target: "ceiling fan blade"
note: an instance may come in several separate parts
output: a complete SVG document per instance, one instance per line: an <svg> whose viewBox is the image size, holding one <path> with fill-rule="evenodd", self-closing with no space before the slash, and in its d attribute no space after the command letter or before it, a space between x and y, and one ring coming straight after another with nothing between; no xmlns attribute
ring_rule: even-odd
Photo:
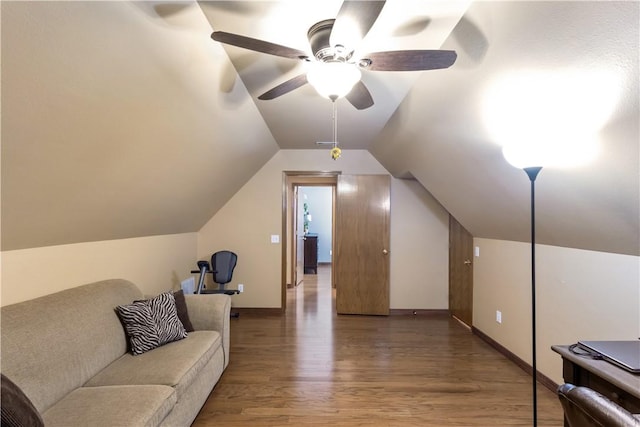
<svg viewBox="0 0 640 427"><path fill-rule="evenodd" d="M214 31L211 36L213 40L223 43L263 53L294 59L304 59L308 57L306 52L296 49L272 43L265 41L244 36L220 31Z"/></svg>
<svg viewBox="0 0 640 427"><path fill-rule="evenodd" d="M374 103L373 99L369 91L362 81L358 81L354 86L352 90L346 95L346 98L356 109L361 110L371 107Z"/></svg>
<svg viewBox="0 0 640 427"><path fill-rule="evenodd" d="M302 86L308 83L306 74L301 74L278 85L258 97L258 99L263 100L271 100L285 94Z"/></svg>
<svg viewBox="0 0 640 427"><path fill-rule="evenodd" d="M342 5L333 25L330 37L330 43L332 47L338 44L354 49L366 35L377 19L386 1L363 1L359 0L353 1L345 0Z"/></svg>
<svg viewBox="0 0 640 427"><path fill-rule="evenodd" d="M363 56L372 62L366 69L374 71L415 71L448 68L455 62L457 55L455 51L441 50L405 50L401 51L391 51L371 53Z"/></svg>

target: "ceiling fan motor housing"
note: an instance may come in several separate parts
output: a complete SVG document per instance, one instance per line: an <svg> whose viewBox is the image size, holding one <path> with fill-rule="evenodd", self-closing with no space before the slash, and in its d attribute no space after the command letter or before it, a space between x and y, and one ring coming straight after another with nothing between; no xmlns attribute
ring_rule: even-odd
<svg viewBox="0 0 640 427"><path fill-rule="evenodd" d="M328 19L315 23L308 31L308 38L313 55L318 61L325 62L337 61L344 62L348 61L350 59L352 52L347 51L346 47L339 45L332 47L330 44L330 36L335 20L336 19Z"/></svg>

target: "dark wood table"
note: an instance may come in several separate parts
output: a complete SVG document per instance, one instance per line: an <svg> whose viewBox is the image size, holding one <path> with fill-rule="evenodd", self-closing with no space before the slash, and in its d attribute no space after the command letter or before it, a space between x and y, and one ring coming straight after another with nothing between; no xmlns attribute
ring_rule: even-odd
<svg viewBox="0 0 640 427"><path fill-rule="evenodd" d="M633 413L640 413L640 375L635 375L604 360L595 360L591 358L578 355L571 352L568 345L553 345L552 350L561 355L563 362L563 378L565 382L580 386L585 386L597 391L624 408Z"/></svg>

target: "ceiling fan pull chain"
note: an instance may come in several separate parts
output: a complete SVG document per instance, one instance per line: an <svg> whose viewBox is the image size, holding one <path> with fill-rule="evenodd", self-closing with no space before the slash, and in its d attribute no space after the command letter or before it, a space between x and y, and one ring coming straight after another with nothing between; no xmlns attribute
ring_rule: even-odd
<svg viewBox="0 0 640 427"><path fill-rule="evenodd" d="M337 145L337 108L336 99L332 100L333 114L333 133L334 149Z"/></svg>
<svg viewBox="0 0 640 427"><path fill-rule="evenodd" d="M332 99L333 109L333 147L331 151L331 156L333 160L337 160L341 154L341 149L337 147L338 142L337 137L337 102L336 104L337 97L333 97Z"/></svg>

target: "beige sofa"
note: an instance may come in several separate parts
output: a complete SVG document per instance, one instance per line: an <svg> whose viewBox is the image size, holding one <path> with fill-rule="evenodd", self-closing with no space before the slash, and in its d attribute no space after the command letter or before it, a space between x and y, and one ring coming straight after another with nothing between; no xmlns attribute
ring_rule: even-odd
<svg viewBox="0 0 640 427"><path fill-rule="evenodd" d="M46 426L187 426L191 424L229 363L229 338L230 298L225 295L185 295L189 317L195 330L185 338L135 356L127 351L127 337L114 307L144 298L141 291L129 281L117 279L93 283L1 308L1 372L21 389L38 411Z"/></svg>

